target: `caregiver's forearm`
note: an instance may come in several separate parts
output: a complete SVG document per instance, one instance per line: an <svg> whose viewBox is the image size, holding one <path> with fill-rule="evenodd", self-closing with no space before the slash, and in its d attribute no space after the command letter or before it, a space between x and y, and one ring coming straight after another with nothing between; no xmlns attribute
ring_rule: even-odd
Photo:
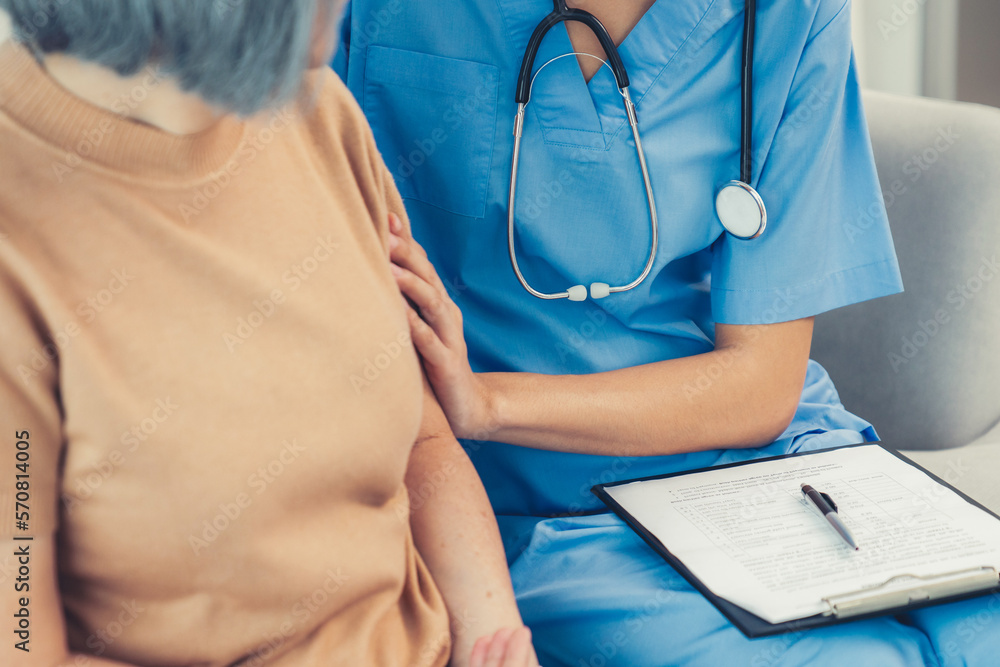
<svg viewBox="0 0 1000 667"><path fill-rule="evenodd" d="M465 665L476 639L504 627L515 628L522 625L515 601L496 519L479 477L464 451L449 430L444 435L428 437L416 445L412 453L405 481L410 493L412 529L416 546L443 596L450 615L454 644L453 665Z"/></svg>
<svg viewBox="0 0 1000 667"><path fill-rule="evenodd" d="M729 328L715 350L699 355L588 375L545 375L529 373L480 373L491 404L491 421L481 433L461 435L478 440L490 440L559 451L632 456L679 453L726 447L749 447L770 443L782 433L794 415L803 386L812 330L812 319L774 325Z"/></svg>

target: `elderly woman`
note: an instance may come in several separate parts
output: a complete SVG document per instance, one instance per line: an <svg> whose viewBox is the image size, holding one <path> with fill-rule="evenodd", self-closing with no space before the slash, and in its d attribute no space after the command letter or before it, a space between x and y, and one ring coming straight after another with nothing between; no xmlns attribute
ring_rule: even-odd
<svg viewBox="0 0 1000 667"><path fill-rule="evenodd" d="M0 44L0 412L4 457L0 482L2 567L3 665L350 665L537 664L514 602L496 527L482 486L443 418L410 343L406 314L387 260L390 218L398 228L404 209L354 99L327 68L339 6L330 0L179 2L172 0L0 0L14 35Z"/></svg>

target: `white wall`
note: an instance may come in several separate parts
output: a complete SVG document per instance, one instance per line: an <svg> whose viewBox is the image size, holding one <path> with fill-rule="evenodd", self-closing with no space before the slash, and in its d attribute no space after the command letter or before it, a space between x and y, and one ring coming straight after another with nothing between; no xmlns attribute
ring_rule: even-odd
<svg viewBox="0 0 1000 667"><path fill-rule="evenodd" d="M959 0L853 0L853 27L855 46L863 87L903 94L923 95L948 99L956 99L958 64L958 30Z"/></svg>
<svg viewBox="0 0 1000 667"><path fill-rule="evenodd" d="M863 87L903 94L922 94L924 83L923 61L924 53L925 0L854 0L852 17L855 46L861 80Z"/></svg>
<svg viewBox="0 0 1000 667"><path fill-rule="evenodd" d="M926 43L924 65L924 95L948 99L957 99L957 86L959 67L959 0L928 0L926 7L925 37Z"/></svg>
<svg viewBox="0 0 1000 667"><path fill-rule="evenodd" d="M10 21L9 17L4 10L0 9L0 43L4 42L10 35Z"/></svg>

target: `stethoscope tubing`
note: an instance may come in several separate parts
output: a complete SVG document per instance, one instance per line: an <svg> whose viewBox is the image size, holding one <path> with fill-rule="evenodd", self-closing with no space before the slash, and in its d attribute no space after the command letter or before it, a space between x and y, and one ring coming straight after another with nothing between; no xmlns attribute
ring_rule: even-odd
<svg viewBox="0 0 1000 667"><path fill-rule="evenodd" d="M741 88L741 169L740 180L749 186L753 175L752 135L753 113L753 73L755 45L756 0L745 0Z"/></svg>
<svg viewBox="0 0 1000 667"><path fill-rule="evenodd" d="M625 99L626 108L639 162L648 204L651 227L651 250L643 271L633 282L621 287L613 287L609 288L609 293L623 292L635 288L647 278L653 266L658 248L658 222L654 196L650 179L644 151L638 130L638 121L636 111L626 86L621 92Z"/></svg>
<svg viewBox="0 0 1000 667"><path fill-rule="evenodd" d="M527 104L530 98L530 92L533 79L531 72L537 53L543 38L552 27L566 21L577 21L587 26L597 37L608 58L608 63L614 75L619 90L629 87L629 79L626 70L612 39L604 26L597 17L585 11L569 8L564 0L553 0L554 8L535 28L526 47L518 77L515 99L516 104Z"/></svg>
<svg viewBox="0 0 1000 667"><path fill-rule="evenodd" d="M626 285L616 286L595 282L590 285L590 297L596 299L633 289L648 277L654 264L658 247L658 228L656 206L644 151L638 129L637 113L629 93L629 79L618 51L610 35L599 19L586 11L568 8L565 0L553 0L553 10L537 25L528 42L519 71L515 100L518 105L514 123L514 138L508 204L508 248L511 264L517 279L525 290L539 299L568 298L575 301L584 300L588 291L580 284L561 292L547 293L534 289L523 276L517 261L515 246L515 208L521 137L524 129L524 115L535 79L543 68L555 60L571 55L586 55L596 58L611 69L623 101L635 145L648 205L651 230L650 254L642 271L636 279ZM717 195L716 204L718 214L726 230L736 238L746 240L756 238L762 234L767 224L767 215L763 200L750 183L753 175L752 134L753 112L753 67L755 42L756 0L745 0L742 60L741 65L740 181L730 181ZM570 20L577 21L589 27L598 39L607 57L606 61L589 54L564 54L550 60L532 74L535 58L542 40L549 30L557 24ZM734 206L731 192L736 196L736 218L731 218Z"/></svg>

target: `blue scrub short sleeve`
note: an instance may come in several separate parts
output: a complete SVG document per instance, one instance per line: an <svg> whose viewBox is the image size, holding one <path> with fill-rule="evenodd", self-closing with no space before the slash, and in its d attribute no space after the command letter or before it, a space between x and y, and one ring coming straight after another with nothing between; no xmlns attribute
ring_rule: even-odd
<svg viewBox="0 0 1000 667"><path fill-rule="evenodd" d="M903 290L872 153L852 51L849 3L824 16L819 12L785 89L783 110L773 80L759 79L754 84L762 99L755 112L755 170L759 170L758 188L768 210L768 224L762 236L753 240L740 240L725 234L714 244L711 295L713 320L730 324L768 324L812 316L828 310ZM767 113L781 117L776 127L768 134ZM758 57L788 58L790 54L763 54L758 48ZM820 9L830 7L834 2L819 2ZM767 77L767 64L760 75Z"/></svg>

